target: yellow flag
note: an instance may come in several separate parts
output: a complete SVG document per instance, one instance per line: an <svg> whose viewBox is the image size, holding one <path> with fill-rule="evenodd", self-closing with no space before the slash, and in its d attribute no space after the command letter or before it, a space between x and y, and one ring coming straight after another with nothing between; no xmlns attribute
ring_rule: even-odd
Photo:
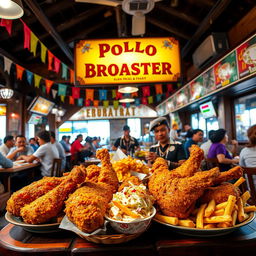
<svg viewBox="0 0 256 256"><path fill-rule="evenodd" d="M47 49L45 45L41 42L40 41L41 45L41 59L43 63L46 63L46 53Z"/></svg>
<svg viewBox="0 0 256 256"><path fill-rule="evenodd" d="M35 87L39 88L40 82L42 78L41 76L34 74L34 83Z"/></svg>
<svg viewBox="0 0 256 256"><path fill-rule="evenodd" d="M30 43L30 51L34 54L32 55L36 56L36 51L38 40L38 39L33 32L31 32Z"/></svg>
<svg viewBox="0 0 256 256"><path fill-rule="evenodd" d="M62 102L64 103L65 99L65 95L61 95L60 97Z"/></svg>

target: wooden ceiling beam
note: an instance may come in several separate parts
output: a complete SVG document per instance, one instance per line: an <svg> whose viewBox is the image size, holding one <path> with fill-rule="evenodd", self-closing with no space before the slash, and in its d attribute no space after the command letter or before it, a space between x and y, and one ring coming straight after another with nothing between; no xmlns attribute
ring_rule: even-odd
<svg viewBox="0 0 256 256"><path fill-rule="evenodd" d="M156 8L171 15L182 20L190 23L196 26L198 26L200 23L201 22L197 19L189 15L174 8L168 7L162 4L157 4L155 8Z"/></svg>
<svg viewBox="0 0 256 256"><path fill-rule="evenodd" d="M187 40L189 40L191 37L188 35L168 25L166 25L166 23L159 22L157 19L147 16L146 18L147 22L148 22L156 26L173 34L181 38L183 38Z"/></svg>
<svg viewBox="0 0 256 256"><path fill-rule="evenodd" d="M218 0L216 4L213 7L208 14L201 23L201 24L196 31L193 36L186 44L183 48L182 51L182 58L185 58L192 48L196 45L203 35L211 26L214 22L224 11L229 4L230 4L231 0Z"/></svg>
<svg viewBox="0 0 256 256"><path fill-rule="evenodd" d="M42 25L51 35L56 42L62 50L72 63L73 63L73 55L67 44L66 44L53 26L40 7L34 0L24 0L29 7Z"/></svg>

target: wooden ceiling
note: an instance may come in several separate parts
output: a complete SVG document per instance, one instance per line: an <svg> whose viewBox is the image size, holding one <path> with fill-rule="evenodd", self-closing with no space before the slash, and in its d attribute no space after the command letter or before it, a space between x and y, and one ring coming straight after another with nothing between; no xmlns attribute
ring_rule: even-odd
<svg viewBox="0 0 256 256"><path fill-rule="evenodd" d="M102 5L85 3L78 3L73 0L23 0L25 13L22 19L46 47L57 57L71 68L73 68L73 49L75 41L88 38L108 38L131 37L131 16L123 12L121 7L114 7ZM255 0L232 1L232 0L165 0L156 3L154 9L150 12L146 14L146 32L144 37L160 37L173 36L179 40L181 48L182 62L185 67L191 65L191 55L196 48L202 41L205 37L213 32L227 32L245 15L255 6ZM12 33L10 37L4 28L0 26L0 52L22 66L46 78L59 82L65 82L54 72L48 71L47 65L41 62L39 50L36 57L29 51L23 47L24 34L22 22L14 19Z"/></svg>

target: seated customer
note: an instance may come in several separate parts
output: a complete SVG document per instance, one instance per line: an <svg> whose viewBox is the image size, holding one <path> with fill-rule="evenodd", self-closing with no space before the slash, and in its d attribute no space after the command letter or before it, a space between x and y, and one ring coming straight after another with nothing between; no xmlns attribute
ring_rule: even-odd
<svg viewBox="0 0 256 256"><path fill-rule="evenodd" d="M29 141L29 145L33 148L34 152L39 148L39 145L37 143L35 138L30 138Z"/></svg>
<svg viewBox="0 0 256 256"><path fill-rule="evenodd" d="M41 172L41 176L50 176L54 158L59 158L59 155L57 150L55 146L51 144L50 139L50 133L47 131L42 131L37 134L40 147L31 155L26 156L24 155L20 156L19 159L23 159L28 162L33 162L34 160L39 161L40 161L41 165L40 168Z"/></svg>
<svg viewBox="0 0 256 256"><path fill-rule="evenodd" d="M203 141L203 131L200 129L196 129L194 130L193 130L191 134L192 134L192 137L187 139L187 140L184 145L185 152L186 154L186 158L189 158L190 154L190 147L194 144L196 144L197 146L198 143Z"/></svg>
<svg viewBox="0 0 256 256"><path fill-rule="evenodd" d="M220 164L220 169L221 171L225 171L229 170L232 166L232 164L238 164L239 160L237 159L233 159L229 152L228 151L225 146L228 141L228 137L225 129L220 129L215 131L211 134L210 139L212 142L212 144L209 150L207 158L217 158L217 159ZM232 141L233 145L237 144L237 141L233 140Z"/></svg>
<svg viewBox="0 0 256 256"><path fill-rule="evenodd" d="M239 159L240 157L239 163L241 166L248 167L256 167L256 125L252 125L247 131L247 135L249 140L249 144L244 148L241 150Z"/></svg>
<svg viewBox="0 0 256 256"><path fill-rule="evenodd" d="M211 134L213 134L214 130L210 130L208 133L208 140L201 145L200 147L204 152L204 156L206 159L208 154L211 144L212 146L212 143L210 139Z"/></svg>
<svg viewBox="0 0 256 256"><path fill-rule="evenodd" d="M28 145L27 144L25 136L21 135L17 135L15 139L15 147L13 147L10 151L7 156L7 158L12 160L13 161L17 160L18 157L22 155L29 155L33 154L34 151L33 148Z"/></svg>
<svg viewBox="0 0 256 256"><path fill-rule="evenodd" d="M84 162L85 158L88 157L92 156L94 154L90 151L89 151L87 146L83 146L81 143L83 140L83 135L81 134L79 134L74 142L72 143L71 148L72 160L74 161L76 157L79 162Z"/></svg>
<svg viewBox="0 0 256 256"><path fill-rule="evenodd" d="M65 135L63 136L62 137L62 138L59 142L62 146L65 152L65 153L69 153L70 152L70 148L71 148L69 144L67 142L67 136Z"/></svg>
<svg viewBox="0 0 256 256"><path fill-rule="evenodd" d="M6 157L8 154L10 150L14 145L15 144L14 141L14 137L10 135L9 135L4 138L4 142L0 147L0 153L4 156Z"/></svg>
<svg viewBox="0 0 256 256"><path fill-rule="evenodd" d="M3 168L9 168L13 167L13 162L10 160L6 158L0 153L0 167ZM0 194L4 193L4 187L2 183L1 182L0 180Z"/></svg>

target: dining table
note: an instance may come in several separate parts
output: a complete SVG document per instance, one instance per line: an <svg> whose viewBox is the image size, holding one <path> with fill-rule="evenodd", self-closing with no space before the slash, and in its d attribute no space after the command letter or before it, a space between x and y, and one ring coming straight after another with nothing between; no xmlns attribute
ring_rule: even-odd
<svg viewBox="0 0 256 256"><path fill-rule="evenodd" d="M99 244L91 242L81 238L74 233L69 231L59 229L52 233L32 233L25 230L22 227L11 224L6 225L0 232L0 249L7 255L11 255L11 252L21 253L21 255L29 254L32 255L39 255L43 254L48 255L98 255L103 256L107 255L130 256L145 255L149 256L154 255L164 256L171 255L219 255L232 255L236 256L251 255L255 255L256 235L256 220L253 220L252 222L225 235L219 236L187 236L182 233L178 233L169 227L153 221L149 229L144 233L135 239L125 243L115 244Z"/></svg>

